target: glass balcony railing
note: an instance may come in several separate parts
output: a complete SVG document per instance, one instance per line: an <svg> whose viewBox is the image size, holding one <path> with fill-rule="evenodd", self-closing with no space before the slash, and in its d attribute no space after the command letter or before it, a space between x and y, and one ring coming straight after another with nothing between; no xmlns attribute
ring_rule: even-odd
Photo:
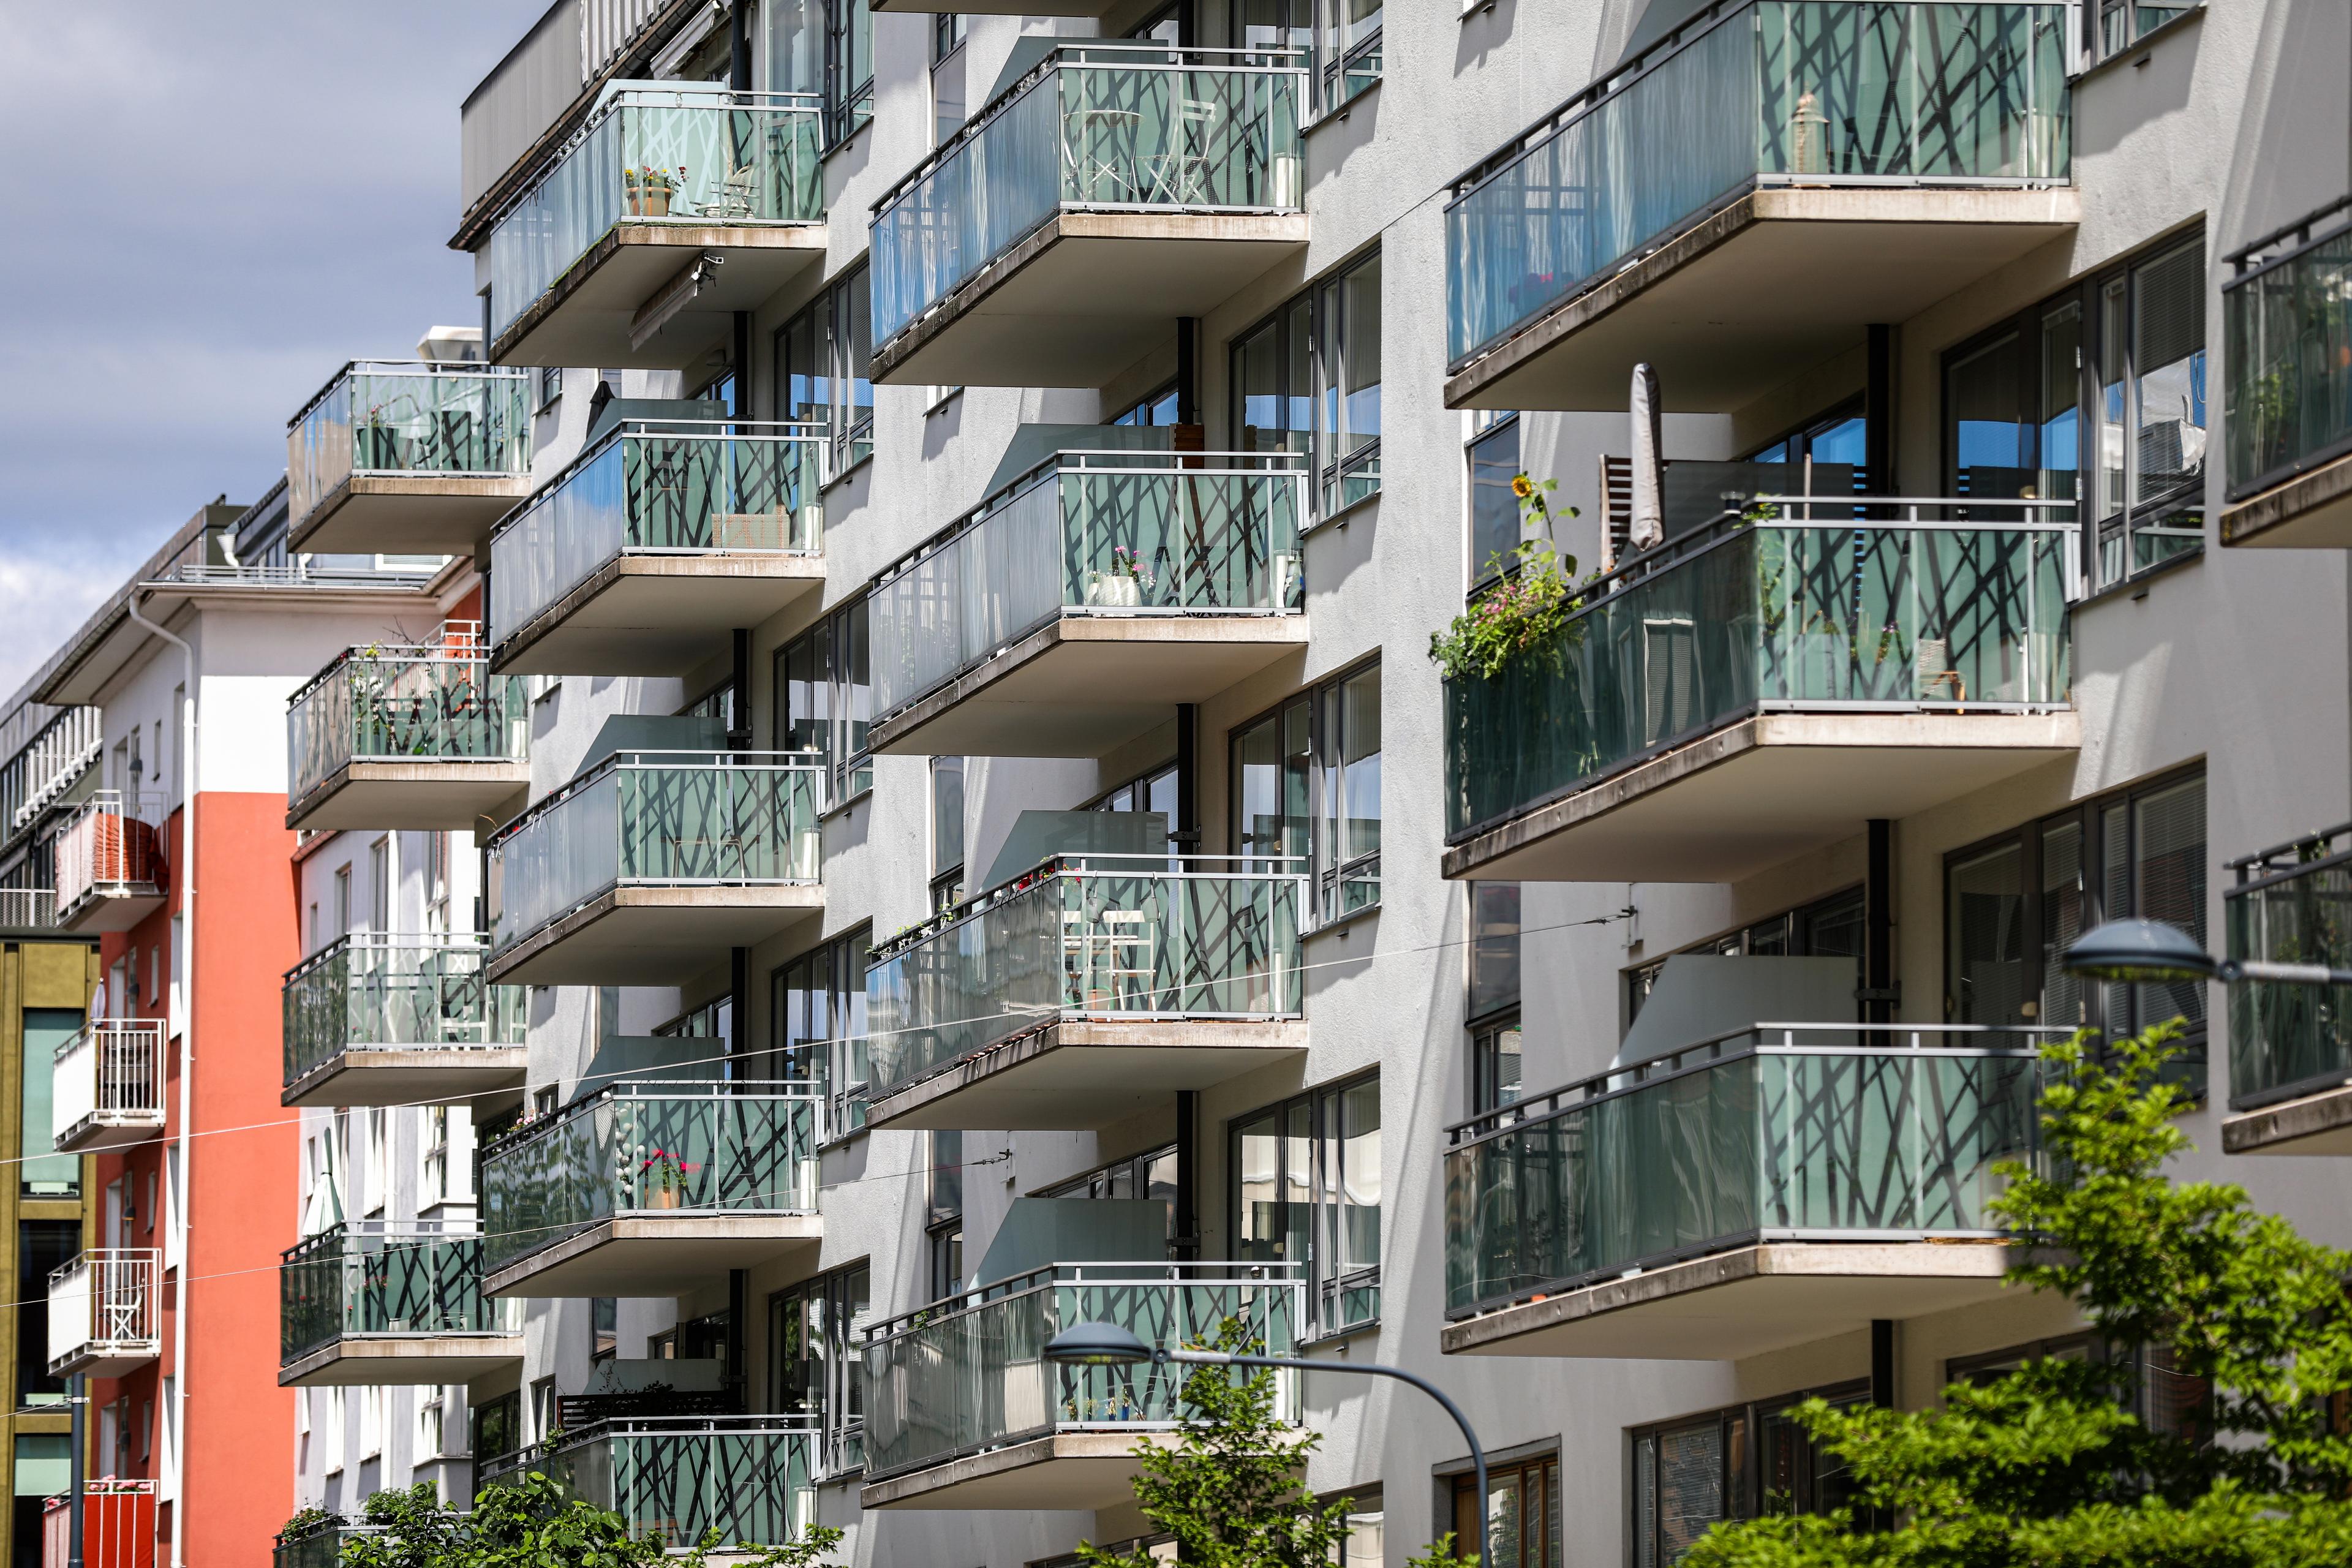
<svg viewBox="0 0 2352 1568"><path fill-rule="evenodd" d="M521 1126L482 1149L480 1161L485 1269L493 1272L603 1221L628 1213L807 1214L815 1212L820 1093L806 1082L660 1082L621 1083Z"/></svg>
<svg viewBox="0 0 2352 1568"><path fill-rule="evenodd" d="M521 1301L492 1300L481 1294L482 1248L478 1235L446 1233L421 1226L364 1221L335 1226L285 1251L281 1269L281 1363L289 1363L344 1338L509 1334L520 1332Z"/></svg>
<svg viewBox="0 0 2352 1568"><path fill-rule="evenodd" d="M1296 1264L1171 1263L1057 1263L868 1328L864 1345L866 1474L869 1480L1061 1432L1153 1432L1176 1427L1184 1416L1179 1395L1186 1368L1171 1365L1060 1366L1044 1360L1043 1349L1057 1333L1080 1322L1108 1322L1129 1329L1154 1348L1191 1348L1214 1341L1225 1319L1239 1320L1248 1338L1275 1356L1293 1353L1305 1317L1304 1291ZM1300 1419L1294 1374L1278 1373L1280 1419Z"/></svg>
<svg viewBox="0 0 2352 1568"><path fill-rule="evenodd" d="M349 363L289 425L289 509L298 525L343 482L356 476L516 478L529 473L531 443L529 370L471 364L372 361Z"/></svg>
<svg viewBox="0 0 2352 1568"><path fill-rule="evenodd" d="M493 955L609 891L624 887L735 887L815 882L819 865L817 817L824 798L824 765L816 752L618 752L500 830L489 846Z"/></svg>
<svg viewBox="0 0 2352 1568"><path fill-rule="evenodd" d="M2225 391L2228 494L2236 501L2352 452L2352 202L2323 214L2313 226L2333 229L2314 239L2306 237L2281 254L2241 253L2239 273L2223 287L2228 383Z"/></svg>
<svg viewBox="0 0 2352 1568"><path fill-rule="evenodd" d="M480 655L441 647L371 646L349 649L292 697L289 701L289 796L299 800L343 766L355 762L480 761L521 760L527 752L528 720L521 677L492 677Z"/></svg>
<svg viewBox="0 0 2352 1568"><path fill-rule="evenodd" d="M1770 1024L1569 1086L1453 1127L1445 1170L1447 1312L1459 1317L1666 1263L1763 1241L1963 1238L1998 1236L1987 1205L2004 1186L1992 1165L2038 1152L2041 1039L2067 1032L1970 1026Z"/></svg>
<svg viewBox="0 0 2352 1568"><path fill-rule="evenodd" d="M1885 501L1851 505L1759 497L1777 516L1729 517L1669 542L1578 592L1583 603L1551 651L1523 656L1492 679L1447 679L1448 833L1454 841L1768 706L1997 710L2063 707L2071 692L2068 611L2077 531L2071 522L1937 522L1921 515L1938 509L1965 518L1965 502ZM2073 502L2006 501L2001 510L2053 518L2072 510ZM1909 513L1901 522L1864 520L1872 511Z"/></svg>
<svg viewBox="0 0 2352 1568"><path fill-rule="evenodd" d="M1305 50L1173 48L1144 42L1066 42L979 113L877 204L871 229L873 342L882 344L1064 210L1207 213L1297 212L1304 203L1302 111L1307 82Z"/></svg>
<svg viewBox="0 0 2352 1568"><path fill-rule="evenodd" d="M1074 854L1056 858L1019 879L951 908L877 950L866 973L872 1094L884 1095L1055 1018L1164 1019L1296 1017L1301 1009L1299 930L1307 893L1303 869L1187 858Z"/></svg>
<svg viewBox="0 0 2352 1568"><path fill-rule="evenodd" d="M355 1537L382 1533L381 1527L367 1525L336 1516L328 1516L278 1533L273 1542L272 1568L338 1568L345 1541Z"/></svg>
<svg viewBox="0 0 2352 1568"><path fill-rule="evenodd" d="M502 642L612 561L634 555L814 554L823 549L823 514L818 494L824 441L817 426L789 424L632 420L625 421L500 524L491 538L490 618L495 636Z"/></svg>
<svg viewBox="0 0 2352 1568"><path fill-rule="evenodd" d="M1916 0L1749 0L1715 5L1579 95L1457 181L1447 214L1450 359L1454 368L1614 271L1625 261L1760 184L1983 185L2064 183L2072 170L2065 5L1919 3Z"/></svg>
<svg viewBox="0 0 2352 1568"><path fill-rule="evenodd" d="M342 937L287 973L282 994L285 1083L289 1086L350 1049L413 1048L440 1050L515 1047L524 1043L523 988L486 984L482 973L488 948L482 937L473 933L414 935L361 932Z"/></svg>
<svg viewBox="0 0 2352 1568"><path fill-rule="evenodd" d="M886 717L987 659L1026 633L1064 616L1287 615L1304 607L1298 532L1306 504L1307 462L1287 454L1192 454L1062 452L1002 491L960 525L880 579L868 598L876 707Z"/></svg>
<svg viewBox="0 0 2352 1568"><path fill-rule="evenodd" d="M797 1539L814 1519L814 1463L821 1438L811 1417L755 1414L734 1416L629 1417L602 1421L480 1467L480 1483L490 1487L528 1472L548 1475L568 1494L624 1516L633 1538L657 1540L671 1548L693 1546L711 1528L728 1548L740 1542L778 1546Z"/></svg>
<svg viewBox="0 0 2352 1568"><path fill-rule="evenodd" d="M663 224L700 227L818 222L824 216L824 192L819 163L822 105L817 95L730 90L719 85L697 82L620 82L611 84L588 121L496 225L490 238L492 339L499 338L606 235L621 224Z"/></svg>
<svg viewBox="0 0 2352 1568"><path fill-rule="evenodd" d="M2225 896L2227 952L2233 959L2352 967L2352 824L2230 863L2238 879ZM2352 986L2241 980L2229 986L2230 1104L2241 1111L2352 1083Z"/></svg>

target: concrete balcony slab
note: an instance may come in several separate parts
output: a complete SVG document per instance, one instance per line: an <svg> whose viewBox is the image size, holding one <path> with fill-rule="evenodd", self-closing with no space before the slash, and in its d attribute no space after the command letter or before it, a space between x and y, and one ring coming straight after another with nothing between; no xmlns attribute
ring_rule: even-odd
<svg viewBox="0 0 2352 1568"><path fill-rule="evenodd" d="M1308 1040L1305 1021L1201 1020L1066 1020L1023 1035L870 1102L866 1122L869 1129L1079 1131L1105 1128L1169 1100L1175 1092L1207 1089L1265 1067L1304 1057Z"/></svg>
<svg viewBox="0 0 2352 1568"><path fill-rule="evenodd" d="M823 1219L814 1214L751 1214L726 1212L632 1211L604 1219L485 1276L482 1293L493 1297L677 1296L724 1278L730 1270L753 1268L800 1254L813 1265L823 1239Z"/></svg>
<svg viewBox="0 0 2352 1568"><path fill-rule="evenodd" d="M754 946L822 917L824 889L811 882L744 886L631 886L611 889L489 959L485 978L492 984L560 985L679 984L722 961L728 948Z"/></svg>
<svg viewBox="0 0 2352 1568"><path fill-rule="evenodd" d="M285 824L289 830L429 830L483 833L514 815L522 807L531 778L526 760L430 757L413 760L373 760L348 762L289 805Z"/></svg>
<svg viewBox="0 0 2352 1568"><path fill-rule="evenodd" d="M646 369L682 368L694 364L729 339L735 311L754 310L799 277L821 265L828 244L824 224L730 225L670 219L621 219L498 337L487 357L497 364L547 366L593 365Z"/></svg>
<svg viewBox="0 0 2352 1568"><path fill-rule="evenodd" d="M489 1108L483 1100L509 1091L520 1098L528 1070L528 1048L515 1046L471 1047L355 1046L334 1055L283 1089L280 1103L289 1107L313 1108L446 1104L473 1105L478 1116Z"/></svg>
<svg viewBox="0 0 2352 1568"><path fill-rule="evenodd" d="M2344 549L2352 548L2352 455L2346 455L2225 509L2221 517L2221 537L2224 546Z"/></svg>
<svg viewBox="0 0 2352 1568"><path fill-rule="evenodd" d="M464 1384L521 1363L525 1352L521 1334L386 1334L345 1336L281 1366L278 1378L279 1387L393 1386Z"/></svg>
<svg viewBox="0 0 2352 1568"><path fill-rule="evenodd" d="M617 556L519 628L493 627L498 639L488 665L493 674L681 676L727 649L732 628L758 626L824 586L824 558L811 553L709 553Z"/></svg>

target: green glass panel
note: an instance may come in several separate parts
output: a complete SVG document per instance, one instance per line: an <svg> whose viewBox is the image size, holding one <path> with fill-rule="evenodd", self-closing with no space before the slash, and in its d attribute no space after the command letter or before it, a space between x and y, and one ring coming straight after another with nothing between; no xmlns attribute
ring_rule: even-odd
<svg viewBox="0 0 2352 1568"><path fill-rule="evenodd" d="M2342 452L2352 440L2352 232L2340 232L2229 284L2223 290L2228 373L2224 421L2230 495L2240 500Z"/></svg>
<svg viewBox="0 0 2352 1568"><path fill-rule="evenodd" d="M289 973L283 993L284 1081L289 1085L348 1049L408 1047L445 1049L519 1046L524 1042L523 988L485 984L482 970L488 948L478 936L426 937L355 933L332 944Z"/></svg>

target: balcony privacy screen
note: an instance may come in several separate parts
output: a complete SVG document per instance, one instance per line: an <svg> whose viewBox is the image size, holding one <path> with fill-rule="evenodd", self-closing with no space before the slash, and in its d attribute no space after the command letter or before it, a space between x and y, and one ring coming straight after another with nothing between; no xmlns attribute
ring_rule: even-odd
<svg viewBox="0 0 2352 1568"><path fill-rule="evenodd" d="M2352 828L2339 828L2332 834L2254 858L2239 865L2241 882L2226 895L2227 952L2234 958L2352 968ZM2230 986L2230 1091L2232 1107L2243 1110L2338 1086L2352 1079L2352 987L2242 980Z"/></svg>
<svg viewBox="0 0 2352 1568"><path fill-rule="evenodd" d="M289 710L290 797L299 801L344 765L357 761L519 760L525 755L529 722L521 678L491 676L485 661L426 648L371 647L351 650L290 700Z"/></svg>
<svg viewBox="0 0 2352 1568"><path fill-rule="evenodd" d="M824 217L819 155L821 107L814 94L690 91L648 84L618 91L494 229L490 240L492 340L501 336L608 232L623 221L700 226L813 222Z"/></svg>
<svg viewBox="0 0 2352 1568"><path fill-rule="evenodd" d="M813 553L822 548L823 515L817 498L821 446L802 426L739 424L732 426L632 421L599 445L492 535L489 608L493 637L504 641L609 563L626 553Z"/></svg>
<svg viewBox="0 0 2352 1568"><path fill-rule="evenodd" d="M716 1213L807 1213L815 1211L819 1095L807 1084L625 1086L526 1125L485 1150L480 1162L485 1269L494 1271L617 1214L645 1211Z"/></svg>
<svg viewBox="0 0 2352 1568"><path fill-rule="evenodd" d="M1089 856L998 889L921 940L888 951L866 972L873 1094L882 1095L1056 1017L1292 1017L1301 1010L1298 927L1307 888L1304 877L1266 871L1171 870L1166 859Z"/></svg>
<svg viewBox="0 0 2352 1568"><path fill-rule="evenodd" d="M298 418L289 433L289 510L298 524L353 474L503 478L528 474L530 454L530 371L519 369L357 361L344 370Z"/></svg>
<svg viewBox="0 0 2352 1568"><path fill-rule="evenodd" d="M1307 78L1299 51L1172 49L1150 44L1066 44L1025 87L988 107L922 169L878 203L871 228L873 342L882 344L1065 208L1182 211L1297 211L1304 205L1300 117Z"/></svg>
<svg viewBox="0 0 2352 1568"><path fill-rule="evenodd" d="M713 1528L730 1549L738 1542L780 1546L796 1538L814 1517L813 1458L818 1439L814 1427L786 1415L613 1420L562 1436L554 1445L482 1466L482 1484L496 1485L525 1473L545 1474L558 1482L565 1494L622 1515L633 1538L657 1540L669 1548L690 1547Z"/></svg>
<svg viewBox="0 0 2352 1568"><path fill-rule="evenodd" d="M2224 292L2228 376L2225 410L2229 494L2240 500L2352 449L2352 228L2306 246L2226 285Z"/></svg>
<svg viewBox="0 0 2352 1568"><path fill-rule="evenodd" d="M520 1046L525 1038L522 987L487 984L482 977L486 949L478 937L355 933L338 941L289 973L283 993L284 1083L289 1085L349 1049L410 1047L435 1049Z"/></svg>
<svg viewBox="0 0 2352 1568"><path fill-rule="evenodd" d="M2039 1057L2031 1049L1891 1048L1855 1026L1770 1027L1552 1093L1456 1129L1445 1166L1447 1310L1457 1315L1770 1237L1990 1236L1989 1200L2002 1188L1991 1164L2032 1152L2038 1140ZM1945 1030L1901 1029L1931 1047L1948 1044ZM2023 1031L1993 1034L2007 1045L2031 1042Z"/></svg>
<svg viewBox="0 0 2352 1568"><path fill-rule="evenodd" d="M866 1473L869 1480L1064 1430L1136 1431L1173 1427L1183 1416L1178 1392L1188 1368L1174 1366L1065 1366L1044 1361L1043 1347L1059 1332L1080 1322L1108 1322L1130 1330L1148 1345L1179 1350L1214 1341L1224 1319L1237 1319L1270 1355L1292 1354L1305 1309L1295 1265L1114 1263L1055 1266L987 1289L986 1299L970 1306L952 1300L869 1330L865 1348ZM1299 1419L1295 1380L1279 1373L1278 1418Z"/></svg>
<svg viewBox="0 0 2352 1568"><path fill-rule="evenodd" d="M1288 457L1216 453L1191 458L1203 467L1184 468L1166 454L1066 453L996 500L974 521L877 585L868 600L876 711L893 713L1065 613L1230 615L1297 611L1304 605L1298 537L1306 475Z"/></svg>
<svg viewBox="0 0 2352 1568"><path fill-rule="evenodd" d="M1448 832L1456 838L1754 710L1759 703L2008 707L2062 704L2070 693L2066 531L1998 527L1934 529L1784 521L1727 526L1674 543L1621 573L1570 624L1570 637L1551 652L1520 657L1496 678L1447 680Z"/></svg>
<svg viewBox="0 0 2352 1568"><path fill-rule="evenodd" d="M814 753L696 753L626 752L520 819L492 843L493 952L502 951L608 890L623 885L735 886L814 881L818 874L817 816L824 795L824 770Z"/></svg>
<svg viewBox="0 0 2352 1568"><path fill-rule="evenodd" d="M480 1237L365 1224L335 1226L286 1251L281 1268L281 1363L289 1363L342 1338L357 1336L493 1334L519 1332L520 1302L490 1300L480 1293L482 1263Z"/></svg>
<svg viewBox="0 0 2352 1568"><path fill-rule="evenodd" d="M2046 5L1758 0L1633 62L1561 112L1562 123L1457 197L1448 209L1449 355L1457 365L1758 183L1834 183L1849 179L1908 183L2063 182L2071 173L2070 100L2065 74L2065 6Z"/></svg>

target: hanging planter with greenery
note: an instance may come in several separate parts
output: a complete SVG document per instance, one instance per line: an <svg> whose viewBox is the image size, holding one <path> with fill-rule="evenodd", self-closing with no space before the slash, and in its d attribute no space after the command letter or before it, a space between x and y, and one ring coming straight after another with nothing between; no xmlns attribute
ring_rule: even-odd
<svg viewBox="0 0 2352 1568"><path fill-rule="evenodd" d="M1553 515L1544 497L1556 487L1556 480L1533 481L1524 473L1513 477L1512 489L1521 506L1523 530L1540 530L1507 552L1496 552L1488 564L1507 574L1442 631L1433 634L1429 655L1447 679L1492 679L1517 662L1553 655L1579 641L1582 630L1572 618L1586 602L1579 588L1597 580L1598 573L1575 585L1576 559L1558 554L1552 537ZM1565 508L1562 516L1574 518L1578 509Z"/></svg>

